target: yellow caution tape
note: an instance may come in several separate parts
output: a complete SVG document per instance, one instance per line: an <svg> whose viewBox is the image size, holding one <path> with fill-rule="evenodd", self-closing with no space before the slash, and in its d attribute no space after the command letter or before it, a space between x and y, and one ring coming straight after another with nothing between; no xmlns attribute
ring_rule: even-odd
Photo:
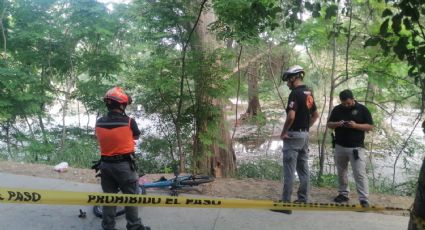
<svg viewBox="0 0 425 230"><path fill-rule="evenodd" d="M65 205L90 205L113 206L141 206L164 207L202 208L238 208L261 209L286 210L310 210L317 211L321 210L330 211L367 211L378 212L388 210L405 210L407 209L375 206L365 208L359 205L328 203L293 203L277 202L266 200L221 199L220 198L188 197L158 196L142 195L115 194L87 192L54 191L50 190L40 190L13 188L0 188L0 203L38 204Z"/></svg>

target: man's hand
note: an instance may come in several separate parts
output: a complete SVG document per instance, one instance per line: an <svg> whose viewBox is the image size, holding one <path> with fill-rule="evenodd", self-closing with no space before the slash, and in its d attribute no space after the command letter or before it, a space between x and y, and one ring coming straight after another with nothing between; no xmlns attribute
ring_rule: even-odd
<svg viewBox="0 0 425 230"><path fill-rule="evenodd" d="M354 121L348 121L345 123L345 127L350 128L355 128L355 125L358 124Z"/></svg>
<svg viewBox="0 0 425 230"><path fill-rule="evenodd" d="M292 137L290 136L289 136L287 132L284 132L283 134L282 132L280 136L281 140L287 139Z"/></svg>

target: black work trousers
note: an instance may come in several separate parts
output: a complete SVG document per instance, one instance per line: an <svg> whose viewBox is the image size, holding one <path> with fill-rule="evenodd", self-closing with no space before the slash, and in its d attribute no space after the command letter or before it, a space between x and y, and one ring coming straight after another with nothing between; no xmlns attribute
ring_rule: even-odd
<svg viewBox="0 0 425 230"><path fill-rule="evenodd" d="M101 184L103 192L108 193L118 193L119 190L124 194L138 194L138 176L135 170L133 170L129 161L115 162L106 162L102 161L100 165L101 175ZM125 207L127 224L126 227L129 230L143 229L143 225L141 219L138 215L138 207ZM115 222L116 206L104 206L103 209L102 225L103 229L108 230L115 229Z"/></svg>

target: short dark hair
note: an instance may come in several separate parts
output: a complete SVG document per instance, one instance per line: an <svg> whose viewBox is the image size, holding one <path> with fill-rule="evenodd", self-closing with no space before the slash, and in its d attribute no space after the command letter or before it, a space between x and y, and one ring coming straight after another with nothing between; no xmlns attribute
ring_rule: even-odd
<svg viewBox="0 0 425 230"><path fill-rule="evenodd" d="M114 109L121 109L122 111L122 104L118 103L117 101L108 99L108 100L105 101L105 104L108 109L108 111L110 111Z"/></svg>
<svg viewBox="0 0 425 230"><path fill-rule="evenodd" d="M354 97L352 91L348 89L341 91L339 95L340 100L343 101L347 100L348 99L354 99Z"/></svg>

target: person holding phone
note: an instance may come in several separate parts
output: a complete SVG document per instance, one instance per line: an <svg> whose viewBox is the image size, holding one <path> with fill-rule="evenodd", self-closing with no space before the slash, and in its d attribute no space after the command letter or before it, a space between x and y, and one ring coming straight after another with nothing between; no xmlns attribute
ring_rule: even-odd
<svg viewBox="0 0 425 230"><path fill-rule="evenodd" d="M339 188L338 194L333 201L340 203L349 201L349 191L347 171L348 163L350 163L352 168L357 190L358 196L360 203L363 207L369 207L369 202L368 198L369 194L368 182L368 178L366 174L366 167L364 143L365 137L365 133L373 129L374 127L371 114L367 107L357 102L354 98L352 91L348 89L341 91L339 95L341 104L333 108L331 114L327 123L327 127L335 130L335 162L337 169Z"/></svg>

